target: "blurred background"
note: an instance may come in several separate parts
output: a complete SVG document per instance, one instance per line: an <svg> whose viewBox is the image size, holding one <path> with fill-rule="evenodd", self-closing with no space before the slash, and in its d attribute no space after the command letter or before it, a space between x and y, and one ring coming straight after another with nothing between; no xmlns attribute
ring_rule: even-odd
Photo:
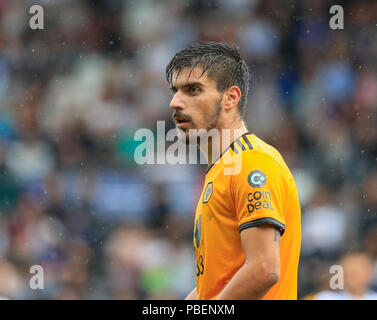
<svg viewBox="0 0 377 320"><path fill-rule="evenodd" d="M377 1L335 1L344 7L344 30L332 30L329 26L331 1L317 0L290 1L268 0L137 0L0 0L0 295L14 299L182 299L195 285L195 270L192 240L194 213L204 180L206 165L136 165L133 155L138 142L134 142L134 132L141 127L156 130L156 120L167 120L167 130L174 126L168 106L171 98L165 78L165 67L176 51L196 41L228 41L238 45L250 68L252 76L245 120L250 130L282 153L296 180L302 211L302 247L299 271L299 297L304 298L328 288L329 268L346 254L355 250L366 252L372 258L373 266L365 286L377 290ZM44 290L32 290L29 286L31 265L41 265L44 269ZM44 10L44 30L31 30L29 7L40 4Z"/></svg>

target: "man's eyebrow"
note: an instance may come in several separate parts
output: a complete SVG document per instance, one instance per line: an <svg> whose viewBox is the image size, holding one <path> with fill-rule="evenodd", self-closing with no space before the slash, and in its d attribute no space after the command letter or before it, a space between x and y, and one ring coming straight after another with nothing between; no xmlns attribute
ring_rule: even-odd
<svg viewBox="0 0 377 320"><path fill-rule="evenodd" d="M193 86L203 87L203 84L200 82L188 82L190 83L186 83L180 86L170 86L170 90L175 91L176 91L180 88L185 89L183 88L195 87Z"/></svg>

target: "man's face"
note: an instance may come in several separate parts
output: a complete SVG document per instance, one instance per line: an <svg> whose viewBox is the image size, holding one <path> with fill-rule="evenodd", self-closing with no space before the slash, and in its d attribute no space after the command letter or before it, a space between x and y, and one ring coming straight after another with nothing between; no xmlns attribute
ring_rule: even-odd
<svg viewBox="0 0 377 320"><path fill-rule="evenodd" d="M176 73L173 76L171 89L174 96L171 101L170 108L174 110L173 117L176 124L177 128L183 130L187 142L190 129L204 129L208 131L214 128L218 128L221 111L221 103L223 94L216 89L216 82L207 76L207 72L202 75L202 68L196 67L190 72L190 68L186 68L182 69L177 78Z"/></svg>
<svg viewBox="0 0 377 320"><path fill-rule="evenodd" d="M373 271L372 263L363 255L352 255L343 259L341 263L344 269L344 277L345 287L352 293L356 292L359 293L366 291L370 283Z"/></svg>

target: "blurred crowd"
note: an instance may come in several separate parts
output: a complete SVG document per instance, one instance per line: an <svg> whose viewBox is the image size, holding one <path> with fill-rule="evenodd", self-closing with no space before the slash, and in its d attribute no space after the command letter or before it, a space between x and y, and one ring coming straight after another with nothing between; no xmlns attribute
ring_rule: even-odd
<svg viewBox="0 0 377 320"><path fill-rule="evenodd" d="M369 256L371 266L366 287L377 290L377 1L336 1L344 7L344 30L332 30L329 25L331 1L317 0L232 0L38 0L0 0L0 296L18 299L182 299L196 283L192 236L194 212L204 179L206 165L137 165L134 160L135 143L134 134L138 128L156 129L156 121L166 120L167 129L174 127L168 105L171 98L165 76L165 67L176 51L196 41L223 41L237 43L252 73L245 121L250 131L275 147L282 153L296 180L302 211L302 247L299 271L299 298L325 290L330 268L350 252L357 251ZM44 30L31 30L29 8L36 3L44 8ZM30 289L32 265L41 265L44 271L44 290ZM348 259L348 264L359 263L357 259Z"/></svg>

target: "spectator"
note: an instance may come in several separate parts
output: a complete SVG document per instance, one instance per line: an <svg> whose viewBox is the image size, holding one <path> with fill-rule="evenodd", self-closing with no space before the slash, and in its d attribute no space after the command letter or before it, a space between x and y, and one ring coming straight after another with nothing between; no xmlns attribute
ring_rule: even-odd
<svg viewBox="0 0 377 320"><path fill-rule="evenodd" d="M321 291L315 295L314 299L319 300L377 300L377 292L370 289L372 279L373 267L373 260L364 252L352 252L343 256L339 262L339 265L344 269L344 290L335 291Z"/></svg>

